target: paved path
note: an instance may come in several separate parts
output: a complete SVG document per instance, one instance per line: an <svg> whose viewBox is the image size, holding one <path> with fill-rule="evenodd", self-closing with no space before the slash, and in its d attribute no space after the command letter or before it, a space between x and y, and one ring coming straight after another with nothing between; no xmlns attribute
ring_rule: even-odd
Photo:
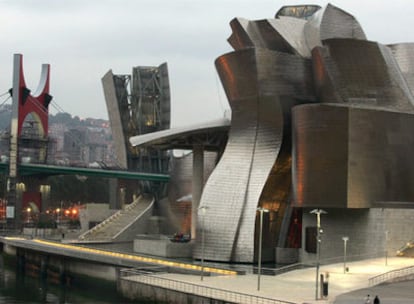
<svg viewBox="0 0 414 304"><path fill-rule="evenodd" d="M257 291L258 276L253 274L233 276L204 276L203 282L198 276L174 274L166 274L162 276L175 280L247 294L254 295L296 303L328 303L343 304L364 303L364 298L367 294L380 296L381 304L387 304L414 303L414 281L369 287L369 278L389 271L414 265L414 259L397 257L389 259L386 267L384 258L367 260L347 263L350 272L343 274L343 263L321 266L320 273L329 272L329 282L328 299L315 300L315 283L316 275L315 268L297 270L275 276L262 275L260 282L260 291Z"/></svg>
<svg viewBox="0 0 414 304"><path fill-rule="evenodd" d="M337 297L334 303L337 304L360 304L364 302L360 301L368 294L373 298L378 294L381 304L410 304L414 303L414 281L406 281L397 283L387 284L380 285L369 288L361 289L344 294Z"/></svg>
<svg viewBox="0 0 414 304"><path fill-rule="evenodd" d="M269 275L261 275L260 288L258 292L258 274L234 275L220 275L220 269L216 269L215 274L210 276L205 275L202 282L200 275L179 274L167 273L160 275L164 278L194 285L199 288L208 287L224 290L233 293L239 293L301 304L306 303L312 304L317 303L354 304L358 303L363 304L364 297L368 294L372 296L379 295L381 300L381 304L389 304L414 303L414 281L382 285L369 287L369 279L380 274L410 266L414 266L414 258L393 257L388 259L387 266L384 258L371 259L355 262L348 262L349 272L344 274L342 263L320 266L320 274L329 273L329 293L327 299L315 300L316 278L315 267L291 271L277 276ZM33 249L63 255L74 256L87 259L101 260L110 264L118 261L126 267L128 260L134 268L133 263L140 263L148 261L152 263L186 269L199 269L200 265L195 265L139 256L134 254L113 253L97 249L92 249L47 241L35 240L28 240L20 238L4 238L4 242Z"/></svg>

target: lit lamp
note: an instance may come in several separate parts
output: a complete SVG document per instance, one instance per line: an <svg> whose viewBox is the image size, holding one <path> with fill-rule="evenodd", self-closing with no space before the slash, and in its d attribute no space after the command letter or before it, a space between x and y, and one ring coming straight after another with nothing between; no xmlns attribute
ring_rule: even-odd
<svg viewBox="0 0 414 304"><path fill-rule="evenodd" d="M257 289L259 292L260 288L260 283L261 269L262 251L262 239L263 221L263 213L265 212L269 212L269 210L262 207L260 207L256 209L258 210L260 214L260 222L259 239L259 243L258 262L258 276Z"/></svg>
<svg viewBox="0 0 414 304"><path fill-rule="evenodd" d="M61 209L59 208L56 209L57 221L58 225L60 222L60 213Z"/></svg>
<svg viewBox="0 0 414 304"><path fill-rule="evenodd" d="M28 206L26 210L27 212L27 223L29 223L31 219L31 208L29 207Z"/></svg>
<svg viewBox="0 0 414 304"><path fill-rule="evenodd" d="M321 209L315 209L309 212L312 214L316 214L317 220L317 240L316 238L317 246L317 252L316 271L316 285L315 296L315 300L318 300L319 278L320 257L320 246L321 240L320 236L321 232L320 217L321 214L327 214L327 212Z"/></svg>

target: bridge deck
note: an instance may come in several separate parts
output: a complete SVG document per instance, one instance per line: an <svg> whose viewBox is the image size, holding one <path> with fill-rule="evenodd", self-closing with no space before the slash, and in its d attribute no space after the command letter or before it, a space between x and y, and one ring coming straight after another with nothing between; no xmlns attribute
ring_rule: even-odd
<svg viewBox="0 0 414 304"><path fill-rule="evenodd" d="M98 177L114 178L133 179L145 180L152 181L167 182L169 179L169 175L165 174L156 174L152 173L136 172L117 170L98 169L78 167L68 167L48 165L38 164L18 164L18 171L20 176L35 175L80 175ZM4 174L8 174L8 163L0 163L0 173Z"/></svg>

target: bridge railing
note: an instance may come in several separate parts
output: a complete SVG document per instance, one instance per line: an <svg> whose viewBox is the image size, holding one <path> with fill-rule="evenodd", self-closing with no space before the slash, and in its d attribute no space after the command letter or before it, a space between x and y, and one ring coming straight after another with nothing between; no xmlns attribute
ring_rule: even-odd
<svg viewBox="0 0 414 304"><path fill-rule="evenodd" d="M120 279L158 287L176 291L184 293L191 294L210 299L222 300L229 303L266 304L295 304L292 302L269 298L222 289L204 286L197 284L172 279L159 276L159 272L155 271L149 271L138 269L124 269L120 271Z"/></svg>

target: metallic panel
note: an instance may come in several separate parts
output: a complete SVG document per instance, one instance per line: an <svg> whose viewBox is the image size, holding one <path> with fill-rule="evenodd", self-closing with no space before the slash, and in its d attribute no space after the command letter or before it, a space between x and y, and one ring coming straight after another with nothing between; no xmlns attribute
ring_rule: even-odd
<svg viewBox="0 0 414 304"><path fill-rule="evenodd" d="M293 192L293 205L303 207L367 208L379 206L392 208L401 203L408 203L414 206L414 188L412 184L414 177L414 163L411 156L414 152L414 133L405 131L414 128L414 114L350 107L345 107L338 105L302 105L294 108L293 113L293 162L292 166L294 191Z"/></svg>
<svg viewBox="0 0 414 304"><path fill-rule="evenodd" d="M348 133L347 125L348 113L348 108L336 106L319 105L304 105L295 107L292 112L292 168L293 190L293 204L300 207L311 206L325 207L329 206L346 207L347 201L347 155L348 147L347 143Z"/></svg>
<svg viewBox="0 0 414 304"><path fill-rule="evenodd" d="M282 17L278 19L268 19L255 21L251 21L241 18L236 18L232 20L230 24L233 30L232 34L228 40L235 50L238 50L250 47L258 47L293 54L298 54L309 58L311 54L303 35L304 27L307 24L305 20L294 18Z"/></svg>
<svg viewBox="0 0 414 304"><path fill-rule="evenodd" d="M317 46L321 46L321 42L327 39L336 38L345 38L363 40L367 40L364 31L355 17L344 11L330 4L329 4L322 9L318 11L308 19L308 22L305 28L304 36L310 50Z"/></svg>
<svg viewBox="0 0 414 304"><path fill-rule="evenodd" d="M226 148L220 161L205 186L201 200L200 206L208 208L203 222L199 214L198 223L205 222L205 227L199 227L205 231L205 258L211 260L249 262L254 260L256 217L256 209L259 205L273 209L266 222L277 221L277 215L273 213L278 210L279 204L270 192L264 193L263 188L273 188L274 193L278 193L278 185L273 183L278 180L278 169L281 175L287 174L285 168L290 168L289 154L282 154L279 168L276 161L281 152L284 132L289 135L289 129L283 129L285 124L289 128L289 116L290 108L306 96L311 100L313 96L311 89L311 68L310 61L291 55L259 48L249 48L221 56L216 61L216 66L224 87L232 109L232 123ZM280 191L285 200L289 192L291 183L287 182ZM268 237L270 241L265 244L269 248L274 248L277 237ZM200 257L200 248L196 247L194 256ZM284 144L290 145L288 138Z"/></svg>
<svg viewBox="0 0 414 304"><path fill-rule="evenodd" d="M228 41L235 50L251 47L267 48L268 49L292 54L296 54L303 57L310 58L312 49L317 46L322 46L323 40L334 38L344 38L366 40L364 32L356 19L351 15L332 5L329 4L325 7L318 10L319 6L293 6L283 7L276 15L276 19L269 19L254 21L238 18L233 19L230 24L232 28L233 32Z"/></svg>
<svg viewBox="0 0 414 304"><path fill-rule="evenodd" d="M400 71L398 64L391 52L389 48L375 42L349 39L331 39L324 42L325 47L321 48L315 48L313 52L315 77L315 83L319 100L327 103L337 102L349 106L355 106L380 109L395 110L405 112L413 112L413 108L414 101L408 86Z"/></svg>
<svg viewBox="0 0 414 304"><path fill-rule="evenodd" d="M397 62L400 70L413 96L414 92L414 43L400 43L402 44L387 45L391 50L393 55Z"/></svg>

